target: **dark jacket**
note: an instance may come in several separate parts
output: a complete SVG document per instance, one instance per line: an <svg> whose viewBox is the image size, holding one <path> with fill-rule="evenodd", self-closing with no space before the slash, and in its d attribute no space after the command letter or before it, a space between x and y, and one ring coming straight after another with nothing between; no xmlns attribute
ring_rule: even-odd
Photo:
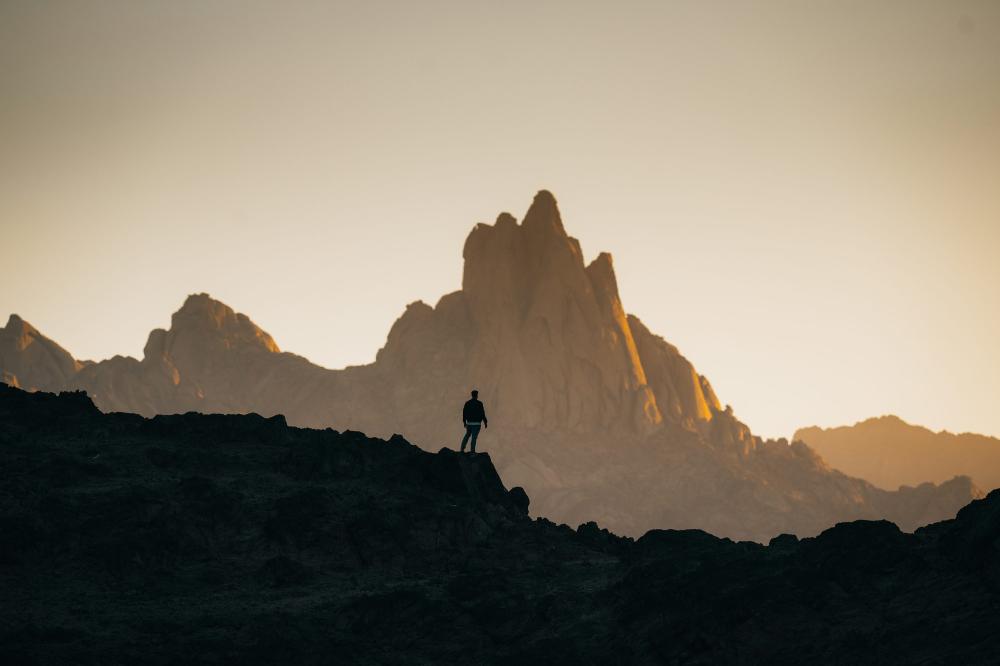
<svg viewBox="0 0 1000 666"><path fill-rule="evenodd" d="M464 422L470 422L477 423L481 422L486 426L487 420L484 408L483 403L477 399L474 398L467 401L464 406L462 417Z"/></svg>

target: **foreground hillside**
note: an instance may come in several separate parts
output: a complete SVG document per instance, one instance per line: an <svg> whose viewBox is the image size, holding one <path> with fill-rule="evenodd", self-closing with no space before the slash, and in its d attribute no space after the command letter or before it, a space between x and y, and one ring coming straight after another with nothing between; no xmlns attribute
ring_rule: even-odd
<svg viewBox="0 0 1000 666"><path fill-rule="evenodd" d="M910 424L895 416L885 416L866 420L853 425L831 428L808 427L796 431L795 439L803 441L818 452L831 466L848 474L861 477L883 488L894 489L902 485L915 485L925 482L942 482L959 475L970 476L977 487L987 490L1000 488L1000 439L972 433L954 434L946 431L934 432L926 428Z"/></svg>
<svg viewBox="0 0 1000 666"><path fill-rule="evenodd" d="M700 528L721 536L765 542L781 532L811 537L837 521L886 518L908 530L949 517L980 494L967 476L890 492L832 469L806 445L758 438L719 400L707 379L675 348L623 308L610 254L602 253L587 265L578 241L567 234L553 194L541 190L520 222L503 212L492 225L477 224L465 241L462 289L442 297L435 306L413 302L393 326L374 363L333 371L281 350L250 318L203 294L192 295L172 317L170 328L151 331L141 360L119 356L95 363L81 362L19 317L12 316L0 335L0 380L32 391L84 390L102 411L151 415L189 412L283 414L292 426L359 430L383 438L400 431L424 450L435 451L461 439L460 410L471 388L479 388L492 424L481 442L505 479L526 489L533 499L533 514L572 524L595 520L618 533L637 537L653 527Z"/></svg>
<svg viewBox="0 0 1000 666"><path fill-rule="evenodd" d="M887 522L842 523L814 538L779 537L770 546L719 539L699 531L651 531L636 541L611 535L591 524L575 529L527 517L528 498L520 489L506 490L488 457L424 452L397 436L383 442L357 433L289 428L281 417L188 415L147 418L125 414L101 414L83 394L49 395L0 386L0 587L0 662L14 664L234 663L267 664L595 663L610 664L699 663L994 663L1000 644L1000 491L969 505L954 519L906 535Z"/></svg>

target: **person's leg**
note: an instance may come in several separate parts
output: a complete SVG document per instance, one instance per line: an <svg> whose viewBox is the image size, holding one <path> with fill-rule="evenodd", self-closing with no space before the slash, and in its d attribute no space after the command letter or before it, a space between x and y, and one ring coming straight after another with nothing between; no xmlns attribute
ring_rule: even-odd
<svg viewBox="0 0 1000 666"><path fill-rule="evenodd" d="M476 445L477 439L481 426L472 426L468 429L471 431L471 441L470 452L475 454L476 450Z"/></svg>
<svg viewBox="0 0 1000 666"><path fill-rule="evenodd" d="M472 432L472 428L470 426L466 426L466 432L463 439L461 443L460 452L464 452L466 445L470 438ZM474 439L473 441L473 451L474 449Z"/></svg>

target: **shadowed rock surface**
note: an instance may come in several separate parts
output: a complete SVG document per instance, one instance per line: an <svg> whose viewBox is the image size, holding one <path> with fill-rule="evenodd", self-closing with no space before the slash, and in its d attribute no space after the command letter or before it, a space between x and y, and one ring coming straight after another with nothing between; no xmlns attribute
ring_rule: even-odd
<svg viewBox="0 0 1000 666"><path fill-rule="evenodd" d="M1000 644L1000 491L972 503L952 519L906 535L884 520L840 524L813 538L778 537L768 546L717 538L700 531L653 530L634 542L587 523L576 529L527 516L528 499L520 489L506 491L488 455L464 457L447 450L431 455L396 436L385 442L356 432L292 429L279 417L192 414L154 417L100 413L83 394L28 393L0 385L0 637L0 662L12 664L440 664L717 664L721 663L830 664L994 663Z"/></svg>
<svg viewBox="0 0 1000 666"><path fill-rule="evenodd" d="M25 387L85 390L102 411L128 411L148 416L183 412L283 414L291 425L357 430L385 438L399 431L427 451L457 446L463 433L458 415L471 387L479 388L492 426L481 435L479 449L489 451L501 474L532 496L532 513L572 524L595 520L619 533L637 536L652 528L700 528L719 535L763 541L783 532L809 537L842 520L888 518L906 530L951 516L979 493L967 477L890 493L833 470L803 444L761 440L720 403L707 379L672 345L651 332L622 306L610 255L603 253L586 265L578 240L567 235L553 194L541 190L520 223L504 212L493 225L477 224L465 242L462 290L443 296L435 307L413 302L393 326L374 364L330 371L279 349L271 337L245 316L203 294L191 296L173 316L170 329L151 332L141 360L119 357L81 367L60 385L57 372L33 357L0 355L0 367ZM73 361L67 353L60 368Z"/></svg>
<svg viewBox="0 0 1000 666"><path fill-rule="evenodd" d="M941 482L957 475L968 475L978 487L988 490L1000 487L1000 439L972 433L954 434L946 431L934 432L926 428L910 424L895 416L889 415L863 421L850 426L831 428L808 427L796 431L795 438L804 441L834 467L846 473L864 478L883 488L894 489L902 485L916 485L926 482Z"/></svg>

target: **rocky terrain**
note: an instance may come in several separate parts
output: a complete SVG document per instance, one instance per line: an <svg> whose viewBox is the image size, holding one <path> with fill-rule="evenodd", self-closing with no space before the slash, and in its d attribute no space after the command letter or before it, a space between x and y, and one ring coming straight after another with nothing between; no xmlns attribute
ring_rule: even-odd
<svg viewBox="0 0 1000 666"><path fill-rule="evenodd" d="M0 380L9 385L33 391L37 390L50 391L65 388L77 379L77 374L84 364L75 360L71 354L13 313L9 318L6 326L0 330Z"/></svg>
<svg viewBox="0 0 1000 666"><path fill-rule="evenodd" d="M292 426L359 430L383 438L399 432L426 451L457 445L462 433L459 414L470 388L478 388L492 424L480 440L505 479L526 489L533 499L532 513L572 524L595 520L619 533L637 537L651 528L701 528L718 535L764 542L782 532L811 536L842 520L887 518L907 530L951 516L979 494L967 476L890 492L832 469L805 444L761 440L719 400L709 383L675 347L651 332L621 304L611 256L603 252L587 265L578 241L566 234L554 196L540 191L521 222L503 212L492 225L478 224L466 240L462 290L443 296L433 308L419 301L406 307L372 364L332 371L280 350L274 340L248 318L204 294L191 296L172 318L170 329L151 332L141 360L119 356L97 363L81 363L15 316L0 334L0 369L8 383L30 389L86 391L101 410L131 412L147 416L188 412L282 414Z"/></svg>
<svg viewBox="0 0 1000 666"><path fill-rule="evenodd" d="M971 433L954 434L946 431L935 432L923 427L910 424L895 416L890 415L866 420L853 425L825 429L812 426L795 432L795 439L804 441L834 467L848 474L862 477L883 488L894 489L902 485L915 485L925 482L941 482L959 475L970 476L976 486L988 490L1000 488L1000 439Z"/></svg>
<svg viewBox="0 0 1000 666"><path fill-rule="evenodd" d="M1000 649L1000 490L963 508L955 518L906 534L884 520L838 524L814 538L777 537L769 545L720 539L701 531L654 530L633 541L586 522L576 529L528 516L529 498L519 489L506 490L488 455L462 456L452 451L426 452L397 435L385 441L354 432L291 428L279 417L191 414L154 417L100 413L85 395L32 393L0 385L0 663L13 664L621 664L819 663L824 664L993 664Z"/></svg>

